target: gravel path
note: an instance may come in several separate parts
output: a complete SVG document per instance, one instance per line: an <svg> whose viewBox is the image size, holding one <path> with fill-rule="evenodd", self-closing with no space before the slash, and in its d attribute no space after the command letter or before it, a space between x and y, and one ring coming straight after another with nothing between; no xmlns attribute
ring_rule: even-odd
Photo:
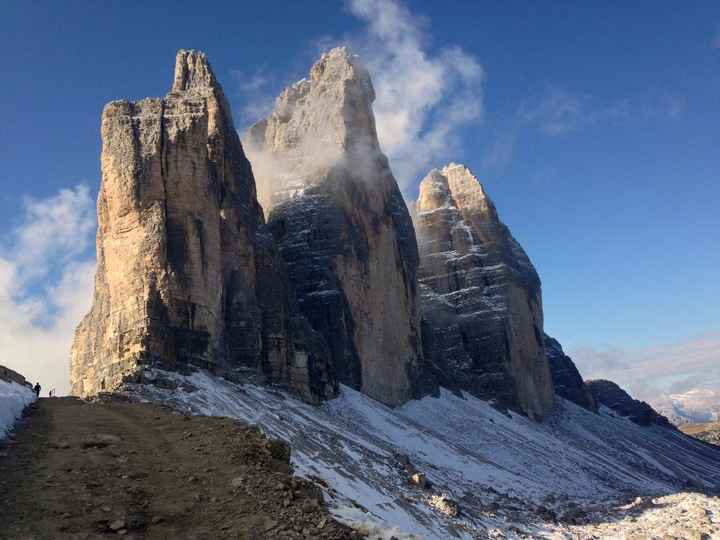
<svg viewBox="0 0 720 540"><path fill-rule="evenodd" d="M291 475L288 446L267 439L256 429L227 418L187 417L160 406L109 401L90 404L74 398L50 398L35 404L15 435L0 448L0 539L88 539L117 537L159 539L218 539L300 538L355 539L359 535L331 519L325 508L319 491L314 485Z"/></svg>

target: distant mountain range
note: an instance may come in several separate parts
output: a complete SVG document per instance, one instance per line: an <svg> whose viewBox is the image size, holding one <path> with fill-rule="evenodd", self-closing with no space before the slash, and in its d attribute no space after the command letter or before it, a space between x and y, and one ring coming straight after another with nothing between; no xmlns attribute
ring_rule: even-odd
<svg viewBox="0 0 720 540"><path fill-rule="evenodd" d="M665 416L673 423L679 426L684 424L714 422L720 421L720 391L708 389L694 388L683 393L664 395L651 401L652 406L661 414Z"/></svg>

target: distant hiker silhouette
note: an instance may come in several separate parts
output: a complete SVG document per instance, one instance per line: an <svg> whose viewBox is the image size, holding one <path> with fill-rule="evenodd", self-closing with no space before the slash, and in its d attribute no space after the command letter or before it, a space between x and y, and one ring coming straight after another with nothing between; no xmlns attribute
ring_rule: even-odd
<svg viewBox="0 0 720 540"><path fill-rule="evenodd" d="M35 385L34 389L37 397L39 397L41 390L41 386L39 382Z"/></svg>

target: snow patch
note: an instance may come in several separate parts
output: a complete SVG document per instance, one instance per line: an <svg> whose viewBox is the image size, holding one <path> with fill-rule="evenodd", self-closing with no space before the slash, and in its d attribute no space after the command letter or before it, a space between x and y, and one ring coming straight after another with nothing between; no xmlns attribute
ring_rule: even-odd
<svg viewBox="0 0 720 540"><path fill-rule="evenodd" d="M439 398L428 397L391 409L350 388L342 387L338 398L314 407L283 391L253 384L235 384L200 371L188 377L162 371L162 376L179 384L175 391L148 385L131 387L133 393L154 401L163 401L190 413L233 417L259 426L268 436L285 440L292 446L292 464L297 474L323 484L331 510L339 520L369 532L371 538L419 538L430 539L491 537L498 531L513 531L532 537L552 538L559 527L542 519L549 500L557 501L554 507L560 513L564 503L613 508L630 494L654 496L678 492L684 485L720 489L720 451L673 430L656 426L642 427L608 414L594 414L562 399L549 419L541 425L517 414L500 412L483 400L442 390ZM426 490L412 484L400 455L406 456L415 469L425 474L430 485ZM445 495L460 506L457 517L438 510L434 497Z"/></svg>
<svg viewBox="0 0 720 540"><path fill-rule="evenodd" d="M11 382L0 380L0 439L4 438L12 428L15 422L20 416L23 410L36 399L35 393L29 388L15 382Z"/></svg>

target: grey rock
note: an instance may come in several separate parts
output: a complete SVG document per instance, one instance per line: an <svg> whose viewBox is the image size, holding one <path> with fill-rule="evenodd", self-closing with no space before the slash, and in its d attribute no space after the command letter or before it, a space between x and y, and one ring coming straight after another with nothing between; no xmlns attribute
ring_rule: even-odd
<svg viewBox="0 0 720 540"><path fill-rule="evenodd" d="M24 376L4 366L0 365L0 380L7 382L14 382L32 389L32 385L26 380Z"/></svg>
<svg viewBox="0 0 720 540"><path fill-rule="evenodd" d="M309 77L287 88L278 98L271 116L251 127L243 141L257 179L259 196L268 214L268 224L284 258L301 313L324 339L332 359L329 376L389 405L397 405L418 394L422 362L419 305L416 286L417 246L409 213L387 162L379 147L372 108L374 93L368 72L342 47L327 52L312 68Z"/></svg>
<svg viewBox="0 0 720 540"><path fill-rule="evenodd" d="M577 404L584 408L593 412L598 412L598 407L595 398L585 384L577 368L570 357L565 354L559 342L545 333L544 337L545 349L556 394Z"/></svg>
<svg viewBox="0 0 720 540"><path fill-rule="evenodd" d="M653 424L673 429L676 429L665 416L658 414L648 403L635 399L618 385L611 381L603 380L584 381L599 405L603 405L614 411L621 416L626 417L633 422L639 425L648 426Z"/></svg>
<svg viewBox="0 0 720 540"><path fill-rule="evenodd" d="M423 344L427 361L431 363L439 383L448 388L468 391L481 398L494 400L499 406L522 411L532 418L540 419L548 413L554 402L554 393L543 341L543 319L540 280L529 258L499 218L496 209L479 182L465 166L452 164L443 169L431 171L421 183L419 199L416 204L415 223L420 254L419 279L423 311Z"/></svg>

